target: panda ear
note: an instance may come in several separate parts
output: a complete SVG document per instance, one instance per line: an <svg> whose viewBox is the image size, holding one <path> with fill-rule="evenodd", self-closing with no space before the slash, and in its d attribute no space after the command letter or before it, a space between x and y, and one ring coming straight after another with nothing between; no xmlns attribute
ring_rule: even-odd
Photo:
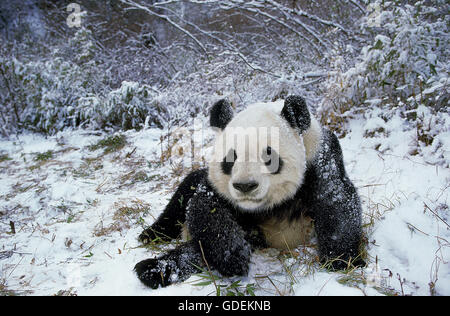
<svg viewBox="0 0 450 316"><path fill-rule="evenodd" d="M232 119L234 115L232 107L230 102L226 99L221 99L213 105L213 106L210 113L210 123L211 127L215 127L223 130Z"/></svg>
<svg viewBox="0 0 450 316"><path fill-rule="evenodd" d="M302 97L295 95L290 95L285 100L284 106L281 112L281 116L287 121L292 128L297 129L301 134L305 131L310 127L311 123L311 119L310 114L305 101Z"/></svg>

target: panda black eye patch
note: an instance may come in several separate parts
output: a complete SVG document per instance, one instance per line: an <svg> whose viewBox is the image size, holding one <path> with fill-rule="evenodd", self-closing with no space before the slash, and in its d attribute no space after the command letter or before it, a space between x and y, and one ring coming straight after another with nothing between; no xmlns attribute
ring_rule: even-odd
<svg viewBox="0 0 450 316"><path fill-rule="evenodd" d="M237 157L236 153L234 149L231 149L224 158L221 164L221 167L224 174L229 175L231 174L232 169L237 158Z"/></svg>
<svg viewBox="0 0 450 316"><path fill-rule="evenodd" d="M263 150L262 157L261 157L263 161L268 168L269 172L272 174L276 174L280 173L283 164L283 160L281 158L278 153L269 146Z"/></svg>

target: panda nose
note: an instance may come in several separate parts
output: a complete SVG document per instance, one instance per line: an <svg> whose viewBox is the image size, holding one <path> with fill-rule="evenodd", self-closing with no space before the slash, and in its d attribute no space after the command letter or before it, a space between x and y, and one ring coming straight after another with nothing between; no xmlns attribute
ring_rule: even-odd
<svg viewBox="0 0 450 316"><path fill-rule="evenodd" d="M243 193L248 193L254 190L258 187L258 183L254 182L249 182L247 183L233 183L233 187Z"/></svg>

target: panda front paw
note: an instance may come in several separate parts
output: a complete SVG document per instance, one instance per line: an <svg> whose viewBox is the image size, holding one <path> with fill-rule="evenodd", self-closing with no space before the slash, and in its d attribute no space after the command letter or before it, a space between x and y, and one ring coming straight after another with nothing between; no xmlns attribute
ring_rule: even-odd
<svg viewBox="0 0 450 316"><path fill-rule="evenodd" d="M169 285L173 282L171 281L172 271L171 266L168 261L157 259L147 259L140 262L135 265L134 269L140 281L152 289L156 289L160 286L164 287Z"/></svg>
<svg viewBox="0 0 450 316"><path fill-rule="evenodd" d="M155 237L151 231L149 230L151 229L145 229L138 237L138 239L141 243L146 244L151 243L149 242L156 238Z"/></svg>
<svg viewBox="0 0 450 316"><path fill-rule="evenodd" d="M246 246L239 250L234 252L235 253L226 252L222 260L217 260L214 266L222 275L226 277L237 276L245 276L248 274L251 255L251 249L250 245L246 245ZM217 256L218 258L221 256Z"/></svg>
<svg viewBox="0 0 450 316"><path fill-rule="evenodd" d="M154 228L150 227L146 229L138 236L138 240L142 243L145 244L154 243L158 243L172 240L160 232L159 234Z"/></svg>

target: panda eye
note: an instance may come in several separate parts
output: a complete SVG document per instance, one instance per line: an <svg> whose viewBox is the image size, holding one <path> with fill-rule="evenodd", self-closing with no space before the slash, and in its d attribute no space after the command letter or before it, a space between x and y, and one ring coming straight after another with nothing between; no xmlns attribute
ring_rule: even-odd
<svg viewBox="0 0 450 316"><path fill-rule="evenodd" d="M265 164L268 168L269 172L273 174L279 174L283 165L283 161L277 152L274 150L269 146L264 150L263 149L262 158L262 159Z"/></svg>
<svg viewBox="0 0 450 316"><path fill-rule="evenodd" d="M237 158L237 156L235 150L231 149L228 153L224 158L221 164L221 167L224 174L230 175L235 162Z"/></svg>
<svg viewBox="0 0 450 316"><path fill-rule="evenodd" d="M262 159L266 166L270 165L271 163L272 149L269 145L264 151L263 149L262 158Z"/></svg>

